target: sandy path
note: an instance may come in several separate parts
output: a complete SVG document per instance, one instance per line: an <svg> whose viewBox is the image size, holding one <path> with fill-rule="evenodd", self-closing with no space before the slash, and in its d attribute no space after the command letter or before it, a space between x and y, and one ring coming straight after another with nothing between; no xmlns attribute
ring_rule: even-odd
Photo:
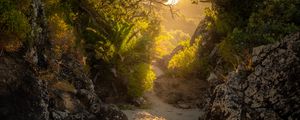
<svg viewBox="0 0 300 120"><path fill-rule="evenodd" d="M122 111L128 116L129 120L154 120L149 117L150 116L139 117L141 116L140 114L149 114L156 117L160 117L160 120L198 120L198 119L200 115L200 111L197 109L182 109L176 108L168 104L163 102L152 92L150 93L148 93L145 95L146 97L152 104L150 109L142 109L130 110L126 110Z"/></svg>
<svg viewBox="0 0 300 120"><path fill-rule="evenodd" d="M201 112L197 109L182 109L174 107L172 105L165 103L159 98L158 98L154 92L149 92L145 94L146 99L151 103L151 107L149 109L145 109L127 110L123 110L123 111L127 116L129 120L198 120L199 117ZM158 76L160 76L164 74L162 70L155 66L153 66L153 68Z"/></svg>

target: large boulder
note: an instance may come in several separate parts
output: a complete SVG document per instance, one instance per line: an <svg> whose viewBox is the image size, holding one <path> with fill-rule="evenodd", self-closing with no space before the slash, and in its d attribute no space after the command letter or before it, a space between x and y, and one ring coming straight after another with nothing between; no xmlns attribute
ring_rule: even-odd
<svg viewBox="0 0 300 120"><path fill-rule="evenodd" d="M225 83L217 85L214 90L213 96L211 100L206 119L218 120L238 120L242 119L247 120L261 119L270 120L295 120L300 118L300 41L300 34L296 33L285 38L280 42L271 45L261 46L253 49L253 70L249 70L241 69L236 72L232 72L229 74Z"/></svg>

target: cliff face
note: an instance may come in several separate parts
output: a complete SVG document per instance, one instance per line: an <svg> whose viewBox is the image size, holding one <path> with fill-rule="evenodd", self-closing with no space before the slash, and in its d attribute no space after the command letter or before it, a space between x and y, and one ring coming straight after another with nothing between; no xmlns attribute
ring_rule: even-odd
<svg viewBox="0 0 300 120"><path fill-rule="evenodd" d="M56 71L39 70L37 71L32 69L32 64L24 60L25 59L18 54L1 56L0 61L0 117L4 120L77 120L82 119L87 120L102 119L123 120L127 118L122 112L112 106L106 105L98 98L94 91L94 86L91 80L86 76L82 70L83 67L68 54L60 65L61 69L59 73L55 73ZM53 79L58 79L58 81L53 81ZM47 77L45 76L53 76L51 77ZM69 85L65 83L71 83ZM75 86L73 88L69 86Z"/></svg>
<svg viewBox="0 0 300 120"><path fill-rule="evenodd" d="M242 119L245 120L263 119L270 120L279 120L283 119L290 120L295 120L300 118L300 41L300 34L296 33L285 38L280 42L271 45L261 46L253 49L253 70L247 70L241 67L237 72L231 72L224 83L218 84L214 89L213 96L210 102L206 119L217 120L215 119L238 120ZM210 81L212 85L214 83L219 83L217 79Z"/></svg>
<svg viewBox="0 0 300 120"><path fill-rule="evenodd" d="M107 119L112 120L125 120L127 119L125 115L115 107L107 105L101 102L100 98L96 95L93 82L88 77L81 62L76 58L76 54L67 54L60 58L56 58L51 55L51 45L48 39L48 35L47 22L44 11L42 0L32 0L32 11L31 22L33 42L33 46L26 46L18 52L1 54L0 57L0 116L1 120L97 120Z"/></svg>

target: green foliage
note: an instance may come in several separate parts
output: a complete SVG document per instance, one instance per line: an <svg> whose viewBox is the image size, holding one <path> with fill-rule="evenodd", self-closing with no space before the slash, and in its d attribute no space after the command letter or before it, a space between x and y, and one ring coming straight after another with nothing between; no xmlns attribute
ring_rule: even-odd
<svg viewBox="0 0 300 120"><path fill-rule="evenodd" d="M98 44L97 42L95 50L97 60L98 59L102 59L108 62L110 61L108 60L111 60L115 53L115 48L113 44L109 41L105 42L101 41L98 41Z"/></svg>
<svg viewBox="0 0 300 120"><path fill-rule="evenodd" d="M235 48L232 43L229 43L231 42L227 40L223 40L220 44L219 42L219 48L218 52L220 56L221 54L222 59L227 62L230 66L231 64L231 67L236 66L238 64L238 60L236 56L235 49Z"/></svg>
<svg viewBox="0 0 300 120"><path fill-rule="evenodd" d="M204 42L198 45L197 50L191 49L191 47L187 47L182 51L173 57L169 63L169 68L180 74L189 75L191 71L198 71L198 74L206 76L210 71L210 67L216 67L222 71L225 72L234 68L243 61L249 61L249 57L252 48L258 46L276 42L287 35L300 30L300 0L224 0L212 0L212 8L205 10L206 17L198 27L202 31L196 35L203 37L202 38ZM196 58L194 58L194 53L191 52L196 50L197 54ZM211 53L215 50L217 50L217 54ZM199 2L195 0L194 3Z"/></svg>
<svg viewBox="0 0 300 120"><path fill-rule="evenodd" d="M291 33L298 31L300 26L299 18L300 11L299 0L246 0L242 1L236 0L213 0L213 6L212 10L207 10L206 15L211 18L212 23L211 25L207 25L210 30L215 30L218 34L218 42L212 44L218 44L218 55L228 64L232 67L236 66L240 62L246 59L243 54L250 52L252 48L258 46L273 43L279 40L283 37Z"/></svg>
<svg viewBox="0 0 300 120"><path fill-rule="evenodd" d="M52 14L54 15L49 16L48 21L48 28L50 33L49 34L50 41L53 46L54 53L57 57L61 56L61 54L65 53L69 50L73 48L75 43L75 38L74 36L72 27L68 24L65 21L61 16L57 14Z"/></svg>
<svg viewBox="0 0 300 120"><path fill-rule="evenodd" d="M199 65L198 49L199 45L197 44L195 44L192 46L187 45L189 42L190 41L187 41L180 43L187 46L184 49L172 57L168 64L168 69L172 71L176 76L183 77L188 77L192 75L196 72L197 68ZM197 43L199 43L198 40Z"/></svg>
<svg viewBox="0 0 300 120"><path fill-rule="evenodd" d="M128 80L127 89L128 87L128 94L132 97L138 97L142 96L145 91L150 90L151 90L153 85L153 81L157 78L155 78L155 73L152 71L150 63L150 53L151 55L153 41L152 42L153 36L153 34L149 33L145 33L142 37L136 40L132 43L127 43L126 46L132 46L131 49L130 49L119 54L122 58L117 61L117 65L119 73L121 73L122 77Z"/></svg>
<svg viewBox="0 0 300 120"><path fill-rule="evenodd" d="M142 4L136 1L115 1L111 2L105 1L96 1L90 0L82 3L82 7L86 9L86 12L90 15L89 17L90 21L86 21L82 20L82 22L87 22L87 29L83 30L85 41L88 47L87 49L91 49L91 51L94 51L94 56L100 60L109 61L113 64L115 64L120 60L120 56L124 57L128 56L129 52L139 48L145 48L146 44L142 44L144 43L151 42L152 38L148 39L144 39L152 36L146 35L151 31L156 31L149 29L155 24L151 23L156 19L150 18L150 16L155 17L150 14L146 16L146 10L144 9ZM150 49L139 51L142 53ZM134 6L140 8L140 9L133 8ZM87 19L86 17L81 19Z"/></svg>
<svg viewBox="0 0 300 120"><path fill-rule="evenodd" d="M129 74L127 74L128 76L128 82L129 80L128 87L128 94L133 97L138 97L142 96L145 91L148 91L152 89L153 87L153 83L155 79L156 79L155 74L152 69L150 64L142 63L136 65L131 69ZM127 71L128 73L128 70Z"/></svg>
<svg viewBox="0 0 300 120"><path fill-rule="evenodd" d="M159 22L156 15L153 12L146 8L147 5L140 1L135 0L123 1L117 0L115 1L99 0L78 1L76 5L71 4L72 6L66 8L71 8L71 12L76 16L70 19L70 24L74 25L77 29L77 32L82 39L83 47L88 55L88 63L92 71L103 71L107 74L113 68L115 69L118 76L118 83L124 83L124 86L128 88L128 94L133 97L139 96L153 84L151 81L156 78L151 77L154 73L150 71L149 67L151 51L153 50L154 39L157 35L159 30ZM107 81L112 81L114 75L112 73L102 77ZM129 74L128 70L134 70L139 72L130 73ZM128 83L123 81L127 80L132 81ZM78 5L79 10L74 8ZM100 68L95 66L104 66ZM60 4L52 4L56 6ZM76 26L78 23L81 26Z"/></svg>
<svg viewBox="0 0 300 120"><path fill-rule="evenodd" d="M197 60L198 65L197 65L195 70L196 72L196 77L203 79L207 78L210 72L210 59L206 56L198 58L198 62Z"/></svg>
<svg viewBox="0 0 300 120"><path fill-rule="evenodd" d="M15 10L11 10L9 11L5 11L5 12L1 14L0 25L1 23L1 33L8 33L17 35L21 40L24 38L25 38L26 34L29 32L30 28L28 21L25 15L20 12L21 11Z"/></svg>
<svg viewBox="0 0 300 120"><path fill-rule="evenodd" d="M20 3L24 3L24 6L28 6L28 4L29 0L25 0L21 2L20 2L13 0L12 1L8 0L1 0L0 3L0 36L1 34L0 42L0 46L3 46L6 51L15 51L20 47L21 47L23 40L24 42L30 31L30 27L28 18L25 15L28 8L26 10L24 7L20 7Z"/></svg>
<svg viewBox="0 0 300 120"><path fill-rule="evenodd" d="M0 3L0 10L1 12L13 10L14 8L14 10L18 10L22 12L23 13L27 13L25 12L30 11L30 6L31 0L1 0Z"/></svg>
<svg viewBox="0 0 300 120"><path fill-rule="evenodd" d="M174 48L179 45L181 40L185 40L190 39L190 36L182 31L178 30L176 30L168 32L163 29L158 37L155 38L155 49L154 54L155 58L161 59L163 57L171 53ZM188 44L188 42L184 42L187 44Z"/></svg>

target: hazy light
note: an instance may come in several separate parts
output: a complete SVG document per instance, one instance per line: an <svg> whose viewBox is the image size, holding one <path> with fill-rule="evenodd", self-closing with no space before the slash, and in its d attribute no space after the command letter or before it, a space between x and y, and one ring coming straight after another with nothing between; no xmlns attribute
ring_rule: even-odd
<svg viewBox="0 0 300 120"><path fill-rule="evenodd" d="M178 0L169 0L164 4L169 5L175 5L180 1Z"/></svg>

